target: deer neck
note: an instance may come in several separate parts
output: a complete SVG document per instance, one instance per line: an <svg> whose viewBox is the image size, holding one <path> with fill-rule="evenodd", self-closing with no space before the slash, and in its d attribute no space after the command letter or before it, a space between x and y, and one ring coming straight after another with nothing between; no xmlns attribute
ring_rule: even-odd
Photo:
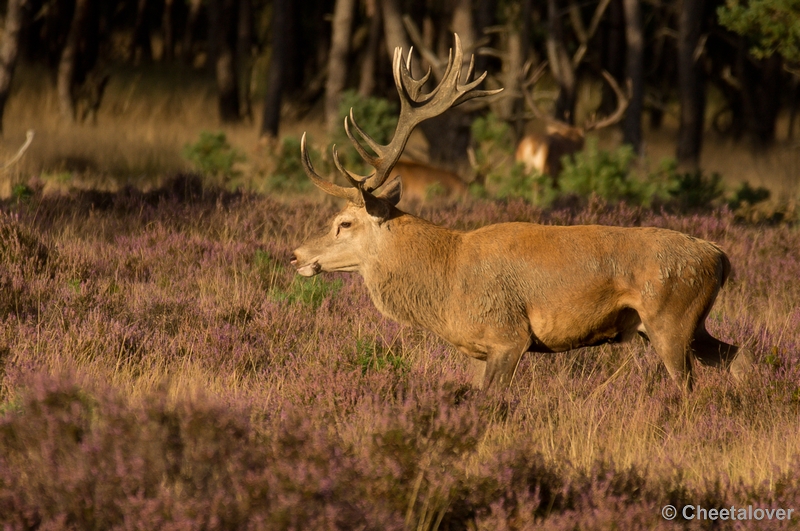
<svg viewBox="0 0 800 531"><path fill-rule="evenodd" d="M365 264L361 271L373 302L383 314L397 321L435 331L443 326L448 292L448 279L452 276L454 259L461 241L461 233L441 227L406 213L386 222L374 256Z"/></svg>

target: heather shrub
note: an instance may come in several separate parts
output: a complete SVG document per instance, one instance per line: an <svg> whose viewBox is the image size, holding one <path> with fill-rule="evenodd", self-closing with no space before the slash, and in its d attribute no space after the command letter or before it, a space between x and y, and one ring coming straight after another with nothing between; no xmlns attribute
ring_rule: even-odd
<svg viewBox="0 0 800 531"><path fill-rule="evenodd" d="M116 526L151 529L180 526L236 529L266 527L282 529L339 528L369 524L363 502L365 484L353 462L352 455L324 430L316 429L300 411L286 411L283 418L267 430L256 430L243 410L226 407L205 397L170 405L161 392L133 404L105 390L92 397L67 380L38 381L24 398L18 411L5 413L0 422L0 523L17 528L111 528ZM377 529L391 518L382 518L366 528ZM56 468L41 467L48 462Z"/></svg>
<svg viewBox="0 0 800 531"><path fill-rule="evenodd" d="M36 311L40 303L46 300L48 277L42 274L50 258L50 250L42 243L39 235L24 224L15 216L0 211L0 319L12 314L18 315Z"/></svg>

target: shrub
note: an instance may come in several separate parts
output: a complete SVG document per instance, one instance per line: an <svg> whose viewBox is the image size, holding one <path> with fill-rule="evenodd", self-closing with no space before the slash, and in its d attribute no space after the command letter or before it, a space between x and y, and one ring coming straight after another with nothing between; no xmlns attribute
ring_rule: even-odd
<svg viewBox="0 0 800 531"><path fill-rule="evenodd" d="M277 192L291 192L300 193L308 191L313 186L311 180L307 178L301 162L300 151L300 141L294 137L284 137L280 148L275 155L275 169L267 179L267 186L269 190ZM313 148L309 148L310 153L315 159L320 155Z"/></svg>
<svg viewBox="0 0 800 531"><path fill-rule="evenodd" d="M550 205L559 193L553 186L551 177L535 171L531 173L526 172L524 166L518 163L502 174L495 172L491 173L488 178L496 197L503 199L508 198L521 198L535 205L544 206Z"/></svg>
<svg viewBox="0 0 800 531"><path fill-rule="evenodd" d="M244 155L229 144L224 132L217 132L201 131L199 140L195 143L186 145L183 150L183 156L194 165L196 169L205 175L218 178L229 178L237 176L238 172L234 169L234 165L245 160Z"/></svg>
<svg viewBox="0 0 800 531"><path fill-rule="evenodd" d="M767 200L770 198L771 194L769 190L763 187L752 188L748 182L743 182L728 202L728 205L731 210L736 210L744 205L751 206Z"/></svg>
<svg viewBox="0 0 800 531"><path fill-rule="evenodd" d="M586 197L594 195L611 202L626 201L637 203L642 202L646 197L645 187L639 182L630 178L630 169L635 156L634 150L628 145L624 145L613 151L599 150L595 138L589 138L583 151L562 158L563 169L558 181L562 192Z"/></svg>
<svg viewBox="0 0 800 531"><path fill-rule="evenodd" d="M514 140L509 126L492 112L475 119L471 125L471 133L474 144L473 158L471 162L477 175L476 185L471 192L478 197L485 195L486 191L479 184L484 181L492 187L495 194L501 197L523 197L530 200L530 194L526 187L525 176L520 174L511 164L514 147Z"/></svg>
<svg viewBox="0 0 800 531"><path fill-rule="evenodd" d="M477 117L471 124L471 132L473 140L480 146L487 145L493 149L498 150L506 154L511 154L514 150L514 140L509 125L494 113L490 112L484 116Z"/></svg>
<svg viewBox="0 0 800 531"><path fill-rule="evenodd" d="M673 179L673 184L669 192L673 202L682 210L694 210L708 208L715 202L722 198L724 191L722 186L720 174L714 173L709 177L705 176L702 170L677 174Z"/></svg>

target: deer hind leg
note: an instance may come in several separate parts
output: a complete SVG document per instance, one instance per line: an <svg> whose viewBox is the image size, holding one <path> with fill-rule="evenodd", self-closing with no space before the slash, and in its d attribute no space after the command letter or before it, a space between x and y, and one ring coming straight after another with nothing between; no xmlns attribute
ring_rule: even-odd
<svg viewBox="0 0 800 531"><path fill-rule="evenodd" d="M691 391L693 383L692 366L692 352L690 347L691 335L684 332L680 323L668 322L649 322L645 321L644 324L648 338L666 367L673 380L685 391Z"/></svg>
<svg viewBox="0 0 800 531"><path fill-rule="evenodd" d="M691 345L692 351L700 363L707 366L719 367L728 370L738 382L743 380L752 367L754 360L752 353L747 349L726 343L715 338L706 331L704 322L701 322L695 332Z"/></svg>

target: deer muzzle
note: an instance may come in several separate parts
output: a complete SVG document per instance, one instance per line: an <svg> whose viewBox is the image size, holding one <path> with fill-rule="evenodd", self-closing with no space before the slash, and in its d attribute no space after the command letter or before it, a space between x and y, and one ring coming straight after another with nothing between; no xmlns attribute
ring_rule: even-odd
<svg viewBox="0 0 800 531"><path fill-rule="evenodd" d="M308 277L314 276L320 273L322 269L318 261L316 260L301 260L295 252L291 261L291 265L295 267L298 274Z"/></svg>

